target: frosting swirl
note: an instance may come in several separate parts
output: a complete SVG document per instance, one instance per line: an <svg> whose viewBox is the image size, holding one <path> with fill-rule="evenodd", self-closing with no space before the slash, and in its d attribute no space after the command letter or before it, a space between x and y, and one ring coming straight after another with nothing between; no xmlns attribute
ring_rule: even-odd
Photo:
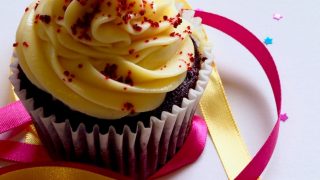
<svg viewBox="0 0 320 180"><path fill-rule="evenodd" d="M177 9L173 0L43 0L34 3L27 9L18 29L16 37L17 41L20 45L16 47L20 65L27 76L33 84L57 98L73 109L95 117L107 119L117 119L128 115L152 110L159 106L163 101L167 92L171 91L178 87L185 78L187 69L192 66L194 48L190 36L193 30L193 25L181 17L181 13Z"/></svg>

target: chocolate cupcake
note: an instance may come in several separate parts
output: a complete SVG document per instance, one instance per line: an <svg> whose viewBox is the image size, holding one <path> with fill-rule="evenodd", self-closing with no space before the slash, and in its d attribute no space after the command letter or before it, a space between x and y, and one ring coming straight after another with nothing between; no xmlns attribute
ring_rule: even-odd
<svg viewBox="0 0 320 180"><path fill-rule="evenodd" d="M31 115L40 138L54 159L77 161L96 164L135 178L144 178L152 174L169 160L181 147L188 133L197 104L205 88L211 69L212 58L208 49L205 35L201 26L192 15L192 11L183 11L177 7L174 0L155 2L131 0L126 1L112 0L88 0L84 1L70 0L59 0L55 1L43 0L30 5L22 19L17 32L16 53L11 67L13 73L10 78L17 94Z"/></svg>

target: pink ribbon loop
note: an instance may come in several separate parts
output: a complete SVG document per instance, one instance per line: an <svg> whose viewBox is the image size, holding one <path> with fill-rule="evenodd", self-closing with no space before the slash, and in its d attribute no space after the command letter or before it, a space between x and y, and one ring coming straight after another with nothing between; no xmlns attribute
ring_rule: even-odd
<svg viewBox="0 0 320 180"><path fill-rule="evenodd" d="M281 87L279 75L274 61L271 55L262 42L255 36L249 31L240 25L233 21L224 17L214 14L202 11L196 11L196 15L202 18L204 24L208 25L221 31L227 34L232 37L239 42L249 50L256 58L264 70L272 87L273 92L277 108L278 115L278 119L270 135L265 143L252 160L245 168L237 177L236 179L241 180L247 180L256 179L260 176L270 160L274 150L277 141L279 130L280 123L281 101Z"/></svg>

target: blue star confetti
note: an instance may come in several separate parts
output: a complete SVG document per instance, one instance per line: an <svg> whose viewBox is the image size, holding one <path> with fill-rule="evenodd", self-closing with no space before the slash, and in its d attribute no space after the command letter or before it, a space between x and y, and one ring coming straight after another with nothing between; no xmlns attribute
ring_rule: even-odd
<svg viewBox="0 0 320 180"><path fill-rule="evenodd" d="M265 38L264 42L266 45L270 45L273 44L273 39L269 37Z"/></svg>

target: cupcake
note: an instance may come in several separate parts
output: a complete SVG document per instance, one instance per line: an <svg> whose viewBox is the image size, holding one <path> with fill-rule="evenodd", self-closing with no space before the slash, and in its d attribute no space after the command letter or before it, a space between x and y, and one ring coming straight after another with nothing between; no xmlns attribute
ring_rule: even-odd
<svg viewBox="0 0 320 180"><path fill-rule="evenodd" d="M54 159L90 163L111 169L124 175L136 178L147 178L169 161L183 144L191 126L192 118L200 98L206 86L211 69L212 58L205 34L199 20L193 17L193 11L181 9L186 5L173 0L150 1L132 0L43 0L35 2L26 8L16 35L15 51L13 57L11 81L17 94L32 117L41 141Z"/></svg>

